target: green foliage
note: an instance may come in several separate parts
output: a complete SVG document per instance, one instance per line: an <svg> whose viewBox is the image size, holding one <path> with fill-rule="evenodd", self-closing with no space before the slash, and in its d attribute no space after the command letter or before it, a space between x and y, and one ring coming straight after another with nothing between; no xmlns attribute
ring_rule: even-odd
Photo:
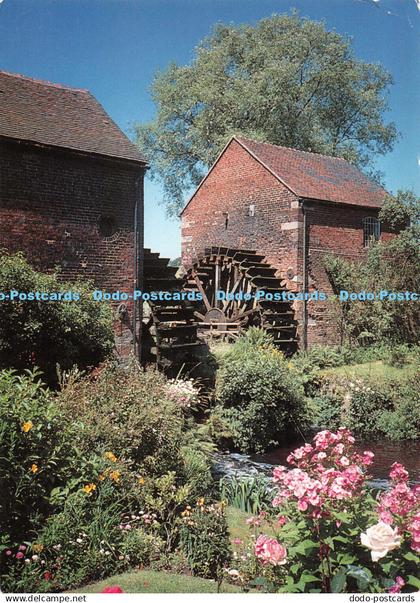
<svg viewBox="0 0 420 603"><path fill-rule="evenodd" d="M120 547L120 555L123 556L128 565L137 567L150 565L156 559L158 559L164 550L164 543L160 538L155 535L149 534L142 528L137 528L129 531L125 531Z"/></svg>
<svg viewBox="0 0 420 603"><path fill-rule="evenodd" d="M255 329L250 331L233 345L230 352L223 356L217 378L216 394L218 403L213 412L213 416L218 418L219 423L227 426L231 434L234 446L243 451L263 451L278 444L280 439L306 428L308 410L300 379L284 359L283 355L274 348L262 333ZM258 337L260 342L256 343Z"/></svg>
<svg viewBox="0 0 420 603"><path fill-rule="evenodd" d="M210 578L220 578L222 569L230 556L230 550L227 523L223 505L205 505L203 500L203 504L199 504L189 513L184 516L183 524L180 530L180 549L184 554L194 575Z"/></svg>
<svg viewBox="0 0 420 603"><path fill-rule="evenodd" d="M163 376L153 371L144 371L136 365L124 369L108 364L89 378L74 370L64 375L61 391L53 393L46 389L34 375L18 376L9 371L0 372L1 468L1 525L2 537L0 555L4 585L8 590L21 592L61 590L104 577L131 566L153 561L164 552L170 555L178 544L182 510L213 489L211 457L214 448L205 426L198 426L168 395L168 384ZM18 558L19 546L27 546L23 560Z"/></svg>
<svg viewBox="0 0 420 603"><path fill-rule="evenodd" d="M103 483L90 496L82 491L73 493L67 498L62 511L49 517L33 542L25 553L28 564L11 558L9 572L5 575L4 589L20 592L53 592L74 587L85 582L99 579L131 566L147 563L158 556L163 547L163 542L155 535L147 534L141 527L130 530L121 529L121 515L124 508L124 501L114 484L108 481Z"/></svg>
<svg viewBox="0 0 420 603"><path fill-rule="evenodd" d="M272 480L264 476L257 474L256 476L248 477L227 476L220 480L220 491L221 499L227 502L229 505L248 513L257 514L261 511L266 509L271 503L273 498L272 487Z"/></svg>
<svg viewBox="0 0 420 603"><path fill-rule="evenodd" d="M372 245L368 251L367 261L362 263L350 263L342 258L331 256L326 258L325 266L335 292L342 290L376 292L384 291L393 292L417 292L420 287L420 229L419 225L420 211L420 199L409 191L399 191L396 196L388 196L379 216L389 227L400 233L390 240ZM371 301L358 301L336 302L337 324L342 340L352 343L372 344L386 341L394 343L416 343L419 338L419 301L376 299Z"/></svg>
<svg viewBox="0 0 420 603"><path fill-rule="evenodd" d="M396 126L384 122L383 115L388 105L384 94L391 83L391 77L381 66L360 61L354 57L350 42L335 32L326 30L324 24L304 19L293 13L263 19L255 25L217 25L210 36L198 45L192 63L180 66L173 63L165 70L156 75L152 89L153 99L157 106L157 117L152 123L137 125L137 142L152 163L152 173L163 182L168 213L176 216L183 203L183 193L198 184L232 134L236 134L271 143L343 157L362 166L369 164L374 154L388 152L396 139Z"/></svg>
<svg viewBox="0 0 420 603"><path fill-rule="evenodd" d="M76 302L66 301L30 301L8 300L2 301L0 305L0 368L14 368L21 370L38 366L44 374L44 379L53 384L57 381L57 364L65 371L75 365L81 369L96 365L111 353L114 341L110 308L105 304L92 301L89 283L80 282L68 283L58 280L57 275L48 275L35 271L21 254L12 255L2 252L0 259L0 290L6 292L14 290L21 292L60 292L71 291L80 294L80 300Z"/></svg>
<svg viewBox="0 0 420 603"><path fill-rule="evenodd" d="M0 521L2 534L7 534L11 542L20 541L29 534L39 520L47 516L53 509L51 496L55 488L63 486L71 476L75 453L72 444L72 435L64 418L55 404L51 392L40 383L38 374L28 372L24 375L19 376L12 371L0 371Z"/></svg>
<svg viewBox="0 0 420 603"><path fill-rule="evenodd" d="M316 423L321 428L336 429L341 425L345 425L364 438L378 438L383 437L394 440L415 439L420 436L420 396L418 390L418 379L411 377L398 380L380 381L373 379L353 379L332 376L324 379L315 402L316 410Z"/></svg>
<svg viewBox="0 0 420 603"><path fill-rule="evenodd" d="M310 593L356 593L413 592L418 586L418 580L414 577L419 558L415 551L415 518L418 512L418 491L408 485L409 476L400 465L396 464L390 474L391 483L387 492L379 495L368 486L369 466L353 447L354 439L349 431L341 429L335 434L327 431L317 434L312 443L293 451L291 468L280 467L275 473L277 479L275 507L247 521L252 534L241 538L237 544L235 563L238 578L244 586L257 588L265 592ZM392 527L383 528L382 513L392 508ZM337 494L338 483L346 484L351 490ZM359 480L358 484L352 479L348 482L351 472ZM310 500L314 488L320 497ZM330 471L334 474L329 484L327 475ZM335 450L340 437L341 451ZM319 458L321 450L324 458Z"/></svg>
<svg viewBox="0 0 420 603"><path fill-rule="evenodd" d="M379 215L380 220L397 232L409 228L415 228L420 221L420 206L418 198L413 192L399 190L395 196L389 194L386 198Z"/></svg>
<svg viewBox="0 0 420 603"><path fill-rule="evenodd" d="M70 375L58 397L58 403L68 420L78 420L83 427L79 430L78 444L85 453L90 450L111 451L119 458L124 458L139 471L143 470L150 474L154 473L161 474L163 466L167 471L178 468L178 451L182 442L184 421L182 410L173 402L169 400L166 394L166 379L155 371L144 371L133 364L128 370L123 370L115 365L109 364L93 379Z"/></svg>

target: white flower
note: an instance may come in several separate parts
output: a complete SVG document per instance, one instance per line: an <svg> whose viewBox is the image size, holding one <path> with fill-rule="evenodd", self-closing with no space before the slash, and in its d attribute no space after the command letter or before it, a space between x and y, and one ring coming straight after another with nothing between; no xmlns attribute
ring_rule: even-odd
<svg viewBox="0 0 420 603"><path fill-rule="evenodd" d="M32 561L36 561L40 558L39 557L38 555L32 555Z"/></svg>
<svg viewBox="0 0 420 603"><path fill-rule="evenodd" d="M393 528L389 525L381 521L380 522L372 526L366 530L366 533L361 533L361 542L363 546L365 546L371 550L371 555L372 561L376 562L381 558L387 555L387 553L399 547L400 545L401 539L398 535L397 528Z"/></svg>
<svg viewBox="0 0 420 603"><path fill-rule="evenodd" d="M76 542L80 544L84 543L82 542L84 541L80 538L77 538Z"/></svg>

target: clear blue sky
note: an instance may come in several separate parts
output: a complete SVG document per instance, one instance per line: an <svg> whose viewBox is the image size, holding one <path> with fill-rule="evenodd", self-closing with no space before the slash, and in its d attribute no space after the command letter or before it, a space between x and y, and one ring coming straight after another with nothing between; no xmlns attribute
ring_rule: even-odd
<svg viewBox="0 0 420 603"><path fill-rule="evenodd" d="M390 94L391 110L388 115L397 125L402 137L393 152L378 160L377 167L386 173L385 184L390 191L408 187L420 194L420 52L420 0L0 0L0 69L61 83L90 89L117 123L128 133L133 122L150 120L154 114L154 107L150 97L150 86L154 73L172 61L182 64L190 61L196 44L208 34L215 23L254 23L261 18L296 7L303 16L318 20L325 20L327 27L352 37L356 55L364 60L381 63L393 74L395 82ZM179 223L166 220L164 209L159 204L161 194L158 185L146 183L145 244L171 258L180 254Z"/></svg>

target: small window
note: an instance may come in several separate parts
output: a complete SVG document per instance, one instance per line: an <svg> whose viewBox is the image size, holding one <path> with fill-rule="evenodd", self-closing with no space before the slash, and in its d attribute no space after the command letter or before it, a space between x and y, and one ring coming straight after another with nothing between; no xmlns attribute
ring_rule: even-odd
<svg viewBox="0 0 420 603"><path fill-rule="evenodd" d="M363 241L364 247L367 247L373 242L379 241L381 232L379 219L372 217L368 217L363 219Z"/></svg>
<svg viewBox="0 0 420 603"><path fill-rule="evenodd" d="M255 204L250 204L249 207L248 212L248 216L250 217L254 217L255 215Z"/></svg>
<svg viewBox="0 0 420 603"><path fill-rule="evenodd" d="M223 212L223 215L225 219L225 224L224 222L225 230L229 229L228 228L229 220L229 213L227 212Z"/></svg>

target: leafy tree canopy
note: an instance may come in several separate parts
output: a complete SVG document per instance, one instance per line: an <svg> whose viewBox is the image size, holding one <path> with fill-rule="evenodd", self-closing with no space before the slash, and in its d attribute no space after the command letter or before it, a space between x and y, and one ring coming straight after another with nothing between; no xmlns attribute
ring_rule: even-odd
<svg viewBox="0 0 420 603"><path fill-rule="evenodd" d="M395 124L383 121L387 106L386 93L392 81L391 76L379 65L363 62L355 58L350 41L333 31L327 31L324 24L299 17L295 12L290 15L276 15L259 21L255 26L247 25L233 26L217 25L210 36L199 44L190 65L181 66L174 64L156 75L152 87L152 95L157 107L155 121L135 126L137 144L149 158L152 168L151 175L162 181L168 213L174 215L182 208L185 193L198 184L232 134L236 134L267 142L346 158L364 169L371 169L373 156L390 151L397 136Z"/></svg>
<svg viewBox="0 0 420 603"><path fill-rule="evenodd" d="M412 191L400 190L394 195L388 195L385 200L384 204L379 215L381 221L398 231L405 229L409 229L412 234L420 237L420 199Z"/></svg>

